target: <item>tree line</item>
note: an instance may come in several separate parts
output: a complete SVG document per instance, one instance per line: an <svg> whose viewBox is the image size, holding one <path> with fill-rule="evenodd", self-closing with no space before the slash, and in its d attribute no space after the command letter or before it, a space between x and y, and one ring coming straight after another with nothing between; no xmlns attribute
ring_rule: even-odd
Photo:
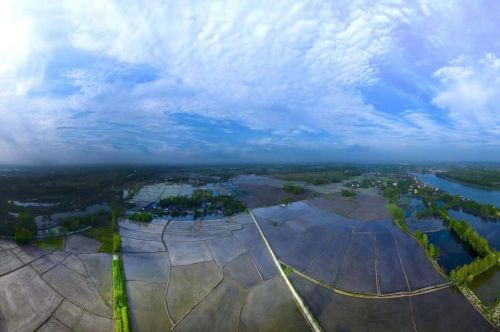
<svg viewBox="0 0 500 332"><path fill-rule="evenodd" d="M490 253L483 257L478 257L468 264L464 265L459 268L452 270L450 274L450 278L460 284L466 283L466 282L470 283L475 277L480 275L491 268L497 264L499 259L498 254Z"/></svg>
<svg viewBox="0 0 500 332"><path fill-rule="evenodd" d="M415 230L413 234L417 240L418 243L423 247L427 254L427 255L433 259L435 259L438 257L439 253L436 247L431 243L429 243L427 234L423 234L420 230Z"/></svg>
<svg viewBox="0 0 500 332"><path fill-rule="evenodd" d="M467 243L479 256L484 257L488 255L493 252L489 246L488 241L482 237L466 222L462 220L460 221L450 218L445 211L441 210L441 214L442 218L449 227L458 235L460 239Z"/></svg>
<svg viewBox="0 0 500 332"><path fill-rule="evenodd" d="M284 184L283 189L286 192L291 193L296 195L305 193L307 191L303 188L292 184Z"/></svg>

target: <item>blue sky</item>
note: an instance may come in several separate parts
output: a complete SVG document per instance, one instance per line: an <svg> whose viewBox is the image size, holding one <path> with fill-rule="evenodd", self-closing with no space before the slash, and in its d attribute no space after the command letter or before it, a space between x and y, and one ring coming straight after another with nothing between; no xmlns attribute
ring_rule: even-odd
<svg viewBox="0 0 500 332"><path fill-rule="evenodd" d="M0 163L47 163L144 162L161 163L331 161L355 161L500 160L500 1L242 1L41 1L5 0L0 2Z"/></svg>

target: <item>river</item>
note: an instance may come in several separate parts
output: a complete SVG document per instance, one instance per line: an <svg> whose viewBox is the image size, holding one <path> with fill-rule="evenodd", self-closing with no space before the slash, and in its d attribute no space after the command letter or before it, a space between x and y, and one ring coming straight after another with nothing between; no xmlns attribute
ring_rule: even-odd
<svg viewBox="0 0 500 332"><path fill-rule="evenodd" d="M434 174L424 174L416 173L412 175L415 175L421 181L426 184L440 189L453 195L461 195L466 198L470 199L483 204L491 204L495 206L500 208L500 191L490 190L483 189L464 185L459 183L450 181L443 178L438 177Z"/></svg>

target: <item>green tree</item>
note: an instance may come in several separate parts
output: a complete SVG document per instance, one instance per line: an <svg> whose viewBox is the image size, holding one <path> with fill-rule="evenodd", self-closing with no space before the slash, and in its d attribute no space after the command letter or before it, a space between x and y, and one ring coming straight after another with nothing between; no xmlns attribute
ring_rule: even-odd
<svg viewBox="0 0 500 332"><path fill-rule="evenodd" d="M25 211L20 214L18 222L15 227L14 236L15 241L20 244L25 244L29 242L35 238L36 233L37 229L36 224L32 215Z"/></svg>
<svg viewBox="0 0 500 332"><path fill-rule="evenodd" d="M34 233L30 229L19 226L20 227L16 227L14 237L15 241L19 244L23 245L28 243L34 239Z"/></svg>

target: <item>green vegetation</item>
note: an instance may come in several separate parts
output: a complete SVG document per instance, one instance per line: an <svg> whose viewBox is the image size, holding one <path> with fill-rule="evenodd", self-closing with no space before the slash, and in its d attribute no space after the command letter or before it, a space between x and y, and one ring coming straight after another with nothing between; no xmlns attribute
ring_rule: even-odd
<svg viewBox="0 0 500 332"><path fill-rule="evenodd" d="M69 217L62 220L60 222L61 227L67 232L71 232L79 230L89 226L94 226L109 225L111 216L109 213L102 210L96 213L84 216L79 216Z"/></svg>
<svg viewBox="0 0 500 332"><path fill-rule="evenodd" d="M134 213L128 216L129 219L140 222L144 222L148 223L152 221L153 218L151 214L146 212L142 213Z"/></svg>
<svg viewBox="0 0 500 332"><path fill-rule="evenodd" d="M329 170L309 171L289 173L272 175L276 178L281 179L287 181L297 181L309 183L315 185L320 185L332 183L337 183L342 181L347 180L354 176L362 174L357 170L353 168L345 168L343 169L334 170Z"/></svg>
<svg viewBox="0 0 500 332"><path fill-rule="evenodd" d="M416 213L416 217L419 219L430 217L439 217L440 215L440 211L435 204L432 204L432 206L423 210L419 211Z"/></svg>
<svg viewBox="0 0 500 332"><path fill-rule="evenodd" d="M286 184L283 186L283 190L286 192L291 193L296 195L305 193L307 191L303 188L292 184Z"/></svg>
<svg viewBox="0 0 500 332"><path fill-rule="evenodd" d="M408 228L406 224L405 219L404 211L395 204L394 203L390 203L386 205L386 207L389 211L395 223L406 233L408 233Z"/></svg>
<svg viewBox="0 0 500 332"><path fill-rule="evenodd" d="M100 226L98 227L94 227L85 232L84 234L99 241L101 245L98 252L107 253L113 253L113 234L116 232L112 226Z"/></svg>
<svg viewBox="0 0 500 332"><path fill-rule="evenodd" d="M478 186L490 189L500 189L500 169L472 168L461 168L457 169L449 170L445 172L437 173L437 176L475 186Z"/></svg>
<svg viewBox="0 0 500 332"><path fill-rule="evenodd" d="M449 217L447 211L450 205L461 204L461 199L457 196L452 196L445 193L440 193L433 190L424 190L421 194L425 203L429 207L417 214L418 218L429 216L439 216L447 225L459 238L470 246L477 256L472 262L455 269L450 272L450 279L460 284L470 283L473 279L489 269L498 263L499 255L491 249L486 239L482 237L465 221L460 221ZM428 243L427 236L419 231L415 231L414 234L420 244L425 248L428 255L433 258L437 257L438 253L432 244ZM438 199L446 202L442 208L438 208L436 202Z"/></svg>
<svg viewBox="0 0 500 332"><path fill-rule="evenodd" d="M113 248L112 248L114 253L120 252L121 248L121 239L120 235L116 232L114 232L113 235Z"/></svg>
<svg viewBox="0 0 500 332"><path fill-rule="evenodd" d="M286 276L287 277L288 277L292 274L293 270L294 269L289 266L283 263L280 263L282 269Z"/></svg>
<svg viewBox="0 0 500 332"><path fill-rule="evenodd" d="M196 202L201 202L206 201L211 199L213 195L213 193L211 190L207 189L195 189L192 194L191 199Z"/></svg>
<svg viewBox="0 0 500 332"><path fill-rule="evenodd" d="M22 212L19 217L18 222L15 227L14 236L15 241L19 244L26 244L34 239L36 235L37 230L35 222L33 217L30 213L26 212Z"/></svg>
<svg viewBox="0 0 500 332"><path fill-rule="evenodd" d="M459 284L470 282L477 276L481 274L497 264L500 258L498 254L491 253L481 258L475 258L472 262L450 272L450 278L455 281Z"/></svg>
<svg viewBox="0 0 500 332"><path fill-rule="evenodd" d="M64 248L64 237L62 236L57 236L59 237L55 237L44 239L34 241L36 245L42 249L49 251L62 251Z"/></svg>
<svg viewBox="0 0 500 332"><path fill-rule="evenodd" d="M438 251L434 245L429 243L428 240L427 234L422 234L422 232L418 230L416 230L413 234L417 240L419 244L423 247L425 251L430 258L435 259L437 258L439 254Z"/></svg>
<svg viewBox="0 0 500 332"><path fill-rule="evenodd" d="M224 215L227 216L243 212L246 208L242 202L230 195L212 196L212 192L208 190L196 190L191 197L185 196L175 196L161 199L159 203L162 208L168 208L173 216L185 214L190 210L194 211L195 217L197 217L218 211L218 210L222 210ZM197 210L202 208L202 212Z"/></svg>
<svg viewBox="0 0 500 332"><path fill-rule="evenodd" d="M111 206L111 210L109 213L101 211L94 215L83 217L84 222L81 222L80 226L85 225L90 220L89 224L93 227L83 233L86 235L99 241L101 245L98 252L111 253L115 251L115 238L117 234L116 229L117 229L118 219L123 213L123 208L115 201Z"/></svg>
<svg viewBox="0 0 500 332"><path fill-rule="evenodd" d="M479 256L484 257L489 255L492 251L489 246L488 241L477 234L467 222L463 221L459 221L449 218L446 219L449 227L459 236L461 240L468 243L469 245Z"/></svg>
<svg viewBox="0 0 500 332"><path fill-rule="evenodd" d="M471 200L461 200L457 203L454 203L454 201L449 202L446 207L455 209L458 208L462 208L464 211L477 216L483 217L489 219L495 219L500 218L500 210L494 206L490 204L481 204Z"/></svg>
<svg viewBox="0 0 500 332"><path fill-rule="evenodd" d="M128 332L129 330L128 307L126 290L122 262L120 258L113 260L112 264L113 280L113 291L114 309L115 331L118 332Z"/></svg>
<svg viewBox="0 0 500 332"><path fill-rule="evenodd" d="M348 189L342 189L341 193L342 197L353 197L357 194L356 193L354 190Z"/></svg>
<svg viewBox="0 0 500 332"><path fill-rule="evenodd" d="M389 203L395 204L397 201L397 199L399 191L397 187L388 187L383 190L383 192L384 196L388 199Z"/></svg>
<svg viewBox="0 0 500 332"><path fill-rule="evenodd" d="M481 204L471 200L463 199L457 195L451 195L442 191L437 191L428 187L421 188L416 196L421 198L426 206L431 205L432 209L436 210L435 201L442 201L444 204L443 209L462 209L466 212L477 216L489 219L496 219L500 218L500 209L490 204Z"/></svg>

